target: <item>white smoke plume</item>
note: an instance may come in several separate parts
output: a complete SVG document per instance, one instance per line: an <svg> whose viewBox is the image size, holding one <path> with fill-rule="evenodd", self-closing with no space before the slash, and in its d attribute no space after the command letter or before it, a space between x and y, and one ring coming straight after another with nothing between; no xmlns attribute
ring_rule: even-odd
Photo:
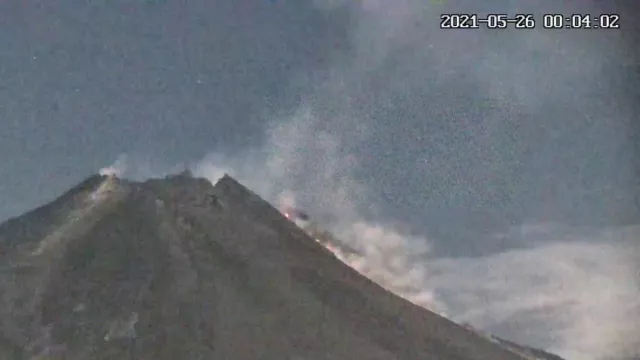
<svg viewBox="0 0 640 360"><path fill-rule="evenodd" d="M268 139L264 148L259 151L251 151L239 156L224 156L218 153L210 155L192 167L194 175L204 177L215 183L225 172L230 174L280 208L301 206L315 213L324 214L333 219L330 230L339 238L360 251L362 256L338 254L347 263L381 285L415 303L440 313L445 313L444 304L439 303L427 284L426 260L428 241L423 238L412 238L383 223L366 221L361 214L360 200L367 197L366 190L351 172L356 165L352 156L340 154L342 138L317 128L323 119L317 117L309 106L304 106L289 119L276 123L268 130Z"/></svg>
<svg viewBox="0 0 640 360"><path fill-rule="evenodd" d="M169 174L176 173L184 170L188 167L183 164L168 164L161 160L150 158L141 154L120 154L112 164L99 169L99 174L120 177L125 177L134 180L142 180L152 178L164 177Z"/></svg>
<svg viewBox="0 0 640 360"><path fill-rule="evenodd" d="M99 170L99 175L105 175L121 177L126 173L127 169L127 155L123 154L118 156L114 163L108 166L104 167Z"/></svg>

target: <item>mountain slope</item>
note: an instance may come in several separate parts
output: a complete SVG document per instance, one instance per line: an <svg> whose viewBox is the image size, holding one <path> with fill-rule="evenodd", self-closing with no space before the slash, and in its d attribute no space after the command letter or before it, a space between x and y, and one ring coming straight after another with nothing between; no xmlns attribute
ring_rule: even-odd
<svg viewBox="0 0 640 360"><path fill-rule="evenodd" d="M230 177L225 176L214 186L187 173L137 184L112 177L92 177L39 212L28 213L0 227L0 355L1 359L378 359L515 360L522 357L461 326L399 298L348 267L263 200ZM40 229L32 234L24 229Z"/></svg>

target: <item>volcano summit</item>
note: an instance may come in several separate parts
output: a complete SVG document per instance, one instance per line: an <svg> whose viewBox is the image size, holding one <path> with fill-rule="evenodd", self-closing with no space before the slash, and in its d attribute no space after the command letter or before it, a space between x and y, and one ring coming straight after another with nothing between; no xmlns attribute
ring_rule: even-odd
<svg viewBox="0 0 640 360"><path fill-rule="evenodd" d="M226 174L216 185L187 173L137 183L111 176L92 176L49 204L0 225L0 359L154 359L278 359L372 359L513 360L525 358L510 347L413 304L389 292L346 265L268 203Z"/></svg>

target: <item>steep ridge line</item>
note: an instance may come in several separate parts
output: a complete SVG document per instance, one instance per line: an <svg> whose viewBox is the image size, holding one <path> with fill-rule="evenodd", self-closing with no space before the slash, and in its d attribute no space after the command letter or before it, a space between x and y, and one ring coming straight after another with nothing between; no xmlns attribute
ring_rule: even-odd
<svg viewBox="0 0 640 360"><path fill-rule="evenodd" d="M78 215L75 222L61 222L55 217L38 218L38 214L28 213L14 220L56 232L56 237L37 241L0 225L0 242L43 244L40 252L33 256L33 245L10 247L0 261L0 286L3 290L0 314L0 359L191 359L231 358L236 359L380 359L514 360L523 358L474 332L392 294L345 264L267 202L226 174L215 185L185 173L161 179L134 182L103 176L69 192L76 195L55 200L47 211L54 214L63 211ZM21 263L34 265L27 270L5 265Z"/></svg>

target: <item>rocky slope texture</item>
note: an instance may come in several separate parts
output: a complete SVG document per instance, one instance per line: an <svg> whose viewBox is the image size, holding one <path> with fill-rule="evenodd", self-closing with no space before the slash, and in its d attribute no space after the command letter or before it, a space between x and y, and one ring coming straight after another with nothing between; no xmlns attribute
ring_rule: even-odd
<svg viewBox="0 0 640 360"><path fill-rule="evenodd" d="M205 180L183 174L137 184L113 177L93 176L49 204L0 225L0 359L147 359L151 360L176 359L373 359L514 360L524 358L494 341L395 296L348 267L277 210L230 177L225 175L214 187Z"/></svg>

